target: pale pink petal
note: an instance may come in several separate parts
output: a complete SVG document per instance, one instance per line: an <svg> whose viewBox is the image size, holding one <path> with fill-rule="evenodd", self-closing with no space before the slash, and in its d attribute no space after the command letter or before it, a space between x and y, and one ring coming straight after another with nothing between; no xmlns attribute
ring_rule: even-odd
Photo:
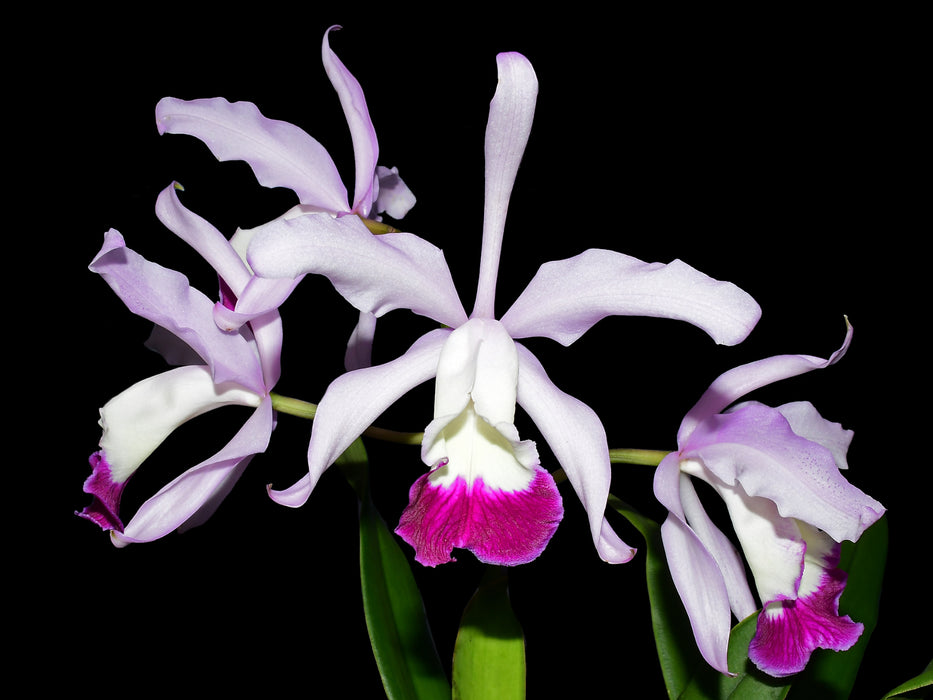
<svg viewBox="0 0 933 700"><path fill-rule="evenodd" d="M748 294L731 283L715 280L676 259L669 264L647 263L614 251L591 249L571 258L543 264L526 288L501 319L513 337L548 337L568 346L601 319L612 315L657 317L685 321L702 329L718 343L732 345L742 341L752 331L760 316L760 307Z"/></svg>

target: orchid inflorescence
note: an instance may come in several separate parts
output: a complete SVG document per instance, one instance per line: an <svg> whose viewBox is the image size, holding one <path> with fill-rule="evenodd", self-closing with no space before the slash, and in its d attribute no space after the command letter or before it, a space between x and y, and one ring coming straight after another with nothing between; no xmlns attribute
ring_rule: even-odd
<svg viewBox="0 0 933 700"><path fill-rule="evenodd" d="M329 46L330 28L321 46L324 68L339 98L352 136L355 170L352 202L331 157L319 142L293 124L267 118L252 103L164 98L155 107L159 132L199 138L219 160L245 160L262 186L292 189L300 203L270 222L227 236L181 203L178 183L171 183L156 199L157 218L208 262L220 282L215 299L192 287L184 275L143 258L112 228L89 268L104 279L131 312L155 324L149 343L173 368L134 384L105 404L100 413L103 432L84 488L93 500L79 515L103 527L118 547L155 540L208 519L253 459L268 449L279 411L312 417L307 473L290 487L268 487L273 501L292 508L305 505L323 473L362 437L383 435L373 425L388 408L417 386L434 379L434 417L414 439L428 470L414 482L395 531L420 565L432 567L454 561L453 550L468 550L479 562L516 567L541 555L565 513L558 484L566 479L585 509L595 554L610 565L631 562L637 550L617 535L606 516L613 462L629 459L610 449L605 429L595 410L558 388L522 340L542 336L567 347L608 316L647 316L688 322L722 345L739 345L756 326L762 310L750 295L730 282L716 280L680 261L650 264L613 250L589 249L569 258L545 263L503 314L494 311L508 203L532 125L539 85L530 61L516 52L497 55L498 81L486 128L485 199L480 261L472 307L458 294L442 249L399 227L416 200L396 169L380 166L378 143L361 86ZM654 496L669 512L659 531L670 573L703 660L722 675L736 676L727 659L733 618L758 617L747 655L762 673L778 678L800 673L816 649L848 650L859 639L864 626L838 611L847 574L839 568L842 542L854 542L886 512L842 475L852 432L825 419L806 401L770 407L746 397L758 388L841 361L853 337L848 320L844 340L833 356L779 355L736 367L717 378L682 420L674 451L633 451L633 461L655 465ZM284 334L279 308L305 276L321 274L359 315L345 352L345 372L334 378L318 403L310 404L276 394ZM228 405L248 406L253 411L225 447L162 487L127 518L120 510L122 492L133 474L175 429L207 412ZM437 324L398 357L380 365L371 360L377 320L393 309L406 309ZM725 533L707 513L695 484L699 479L723 501L733 530ZM515 427L516 406L526 413L558 463L544 465L535 444Z"/></svg>

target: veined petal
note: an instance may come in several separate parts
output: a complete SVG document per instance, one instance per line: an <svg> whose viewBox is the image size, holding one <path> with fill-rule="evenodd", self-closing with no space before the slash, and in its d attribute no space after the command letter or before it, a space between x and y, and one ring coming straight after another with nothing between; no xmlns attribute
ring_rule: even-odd
<svg viewBox="0 0 933 700"><path fill-rule="evenodd" d="M113 482L124 483L158 445L179 426L197 416L224 405L259 406L261 399L260 395L233 384L219 385L214 382L207 367L202 365L175 368L140 381L110 400L100 411L100 422L103 429L100 446L111 469Z"/></svg>
<svg viewBox="0 0 933 700"><path fill-rule="evenodd" d="M273 413L270 400L266 398L228 444L212 457L191 468L168 484L144 503L122 531L111 530L112 541L118 546L155 540L186 524L194 517L200 523L213 513L219 503L227 494L242 473L252 456L266 450L273 427Z"/></svg>
<svg viewBox="0 0 933 700"><path fill-rule="evenodd" d="M102 249L88 268L102 277L132 312L157 324L170 331L190 346L210 366L214 380L218 383L234 382L258 394L266 391L255 347L240 335L221 332L213 321L213 304L204 294L191 287L185 275L150 262L127 247L123 238L115 229L106 233Z"/></svg>
<svg viewBox="0 0 933 700"><path fill-rule="evenodd" d="M495 318L494 301L500 254L508 205L517 172L531 131L538 88L538 82L531 63L519 53L500 53L497 57L498 82L495 94L491 102L485 137L485 189L483 235L479 276L473 317Z"/></svg>
<svg viewBox="0 0 933 700"><path fill-rule="evenodd" d="M309 473L289 488L282 490L270 490L270 496L277 502L294 508L306 502L322 473L395 401L414 387L435 376L441 347L451 331L439 329L423 335L401 357L387 363L345 373L331 383L320 402L313 422L308 455Z"/></svg>
<svg viewBox="0 0 933 700"><path fill-rule="evenodd" d="M526 288L501 319L513 337L547 337L568 346L601 319L611 315L625 315L670 318L688 322L706 331L717 343L732 345L742 341L752 331L760 316L760 307L748 294L731 283L715 280L676 259L669 264L647 263L614 251L591 249L571 258L543 264Z"/></svg>
<svg viewBox="0 0 933 700"><path fill-rule="evenodd" d="M420 477L410 489L410 503L403 513L395 532L414 548L416 561L430 567L455 560L451 555L453 548L469 549L483 563L511 566L527 563L539 556L556 530L563 514L560 495L552 477L538 465L529 470L515 465L514 458L510 469L526 474L523 486L512 489L489 486L481 475L471 482L459 475L450 480L434 478L440 469ZM504 466L501 459L484 473L496 475L496 467Z"/></svg>
<svg viewBox="0 0 933 700"><path fill-rule="evenodd" d="M726 485L740 483L748 496L758 496L774 501L781 516L796 518L822 529L838 542L846 539L854 541L884 513L884 506L847 481L836 466L833 454L825 447L795 434L786 420L778 411L752 402L733 412L710 417L698 426L682 449L683 456L700 463Z"/></svg>
<svg viewBox="0 0 933 700"><path fill-rule="evenodd" d="M683 419L678 432L678 444L682 445L698 424L708 417L717 414L742 397L757 389L783 379L830 366L842 358L851 343L853 329L846 319L847 332L842 346L827 359L806 355L780 355L745 364L728 371L719 376L704 393Z"/></svg>
<svg viewBox="0 0 933 700"><path fill-rule="evenodd" d="M329 33L341 27L334 25L325 32L322 47L322 57L325 70L337 93L350 129L355 159L355 193L351 211L365 217L369 216L374 196L373 190L375 173L378 156L378 142L361 86L355 77L351 74L329 46Z"/></svg>
<svg viewBox="0 0 933 700"><path fill-rule="evenodd" d="M807 545L806 561L799 594L794 600L767 600L759 616L756 633L749 646L749 657L761 670L775 677L782 677L803 671L814 649L821 648L843 651L853 647L865 628L862 623L853 622L849 616L840 616L838 606L846 581L846 574L838 568L840 546L825 535L801 523Z"/></svg>
<svg viewBox="0 0 933 700"><path fill-rule="evenodd" d="M253 270L264 277L289 278L312 273L325 275L341 295L356 308L380 316L393 309L404 308L452 327L458 327L467 319L441 250L411 233L393 233L374 236L356 216L334 217L319 213L273 221L258 228L249 247L248 259Z"/></svg>
<svg viewBox="0 0 933 700"><path fill-rule="evenodd" d="M552 383L538 360L523 346L516 344L519 362L519 376L517 390L517 402L529 415L552 450L587 512L591 533L600 556L609 563L621 563L631 560L636 550L623 542L611 528L604 516L611 477L611 467L605 430L594 411L577 399L563 392Z"/></svg>
<svg viewBox="0 0 933 700"><path fill-rule="evenodd" d="M169 133L191 135L203 141L219 161L242 160L250 165L259 183L267 187L285 187L295 192L301 203L337 213L349 211L346 191L333 160L321 144L301 129L289 123L266 118L252 102L231 103L222 97L187 101L166 96L156 106L156 123L160 134Z"/></svg>

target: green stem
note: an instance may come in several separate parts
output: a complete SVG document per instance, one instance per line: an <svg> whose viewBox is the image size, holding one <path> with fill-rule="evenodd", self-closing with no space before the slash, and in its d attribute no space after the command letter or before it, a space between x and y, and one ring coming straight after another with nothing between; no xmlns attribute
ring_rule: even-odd
<svg viewBox="0 0 933 700"><path fill-rule="evenodd" d="M619 448L609 450L611 463L621 463L652 466L657 466L670 451L638 449Z"/></svg>
<svg viewBox="0 0 933 700"><path fill-rule="evenodd" d="M317 410L317 405L309 402L285 396L272 392L270 396L273 408L279 412L307 419L313 419ZM363 432L364 436L385 441L403 444L420 444L424 433L418 433L395 431L374 426L370 426Z"/></svg>
<svg viewBox="0 0 933 700"><path fill-rule="evenodd" d="M309 402L284 396L270 391L270 395L273 409L279 412L304 418L313 419L316 413L317 405Z"/></svg>

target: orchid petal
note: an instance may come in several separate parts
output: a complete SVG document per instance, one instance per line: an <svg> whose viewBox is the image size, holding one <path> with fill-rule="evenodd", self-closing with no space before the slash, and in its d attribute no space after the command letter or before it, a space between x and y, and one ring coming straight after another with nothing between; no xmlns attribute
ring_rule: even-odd
<svg viewBox="0 0 933 700"><path fill-rule="evenodd" d="M270 495L277 503L296 508L306 502L321 475L391 404L414 387L435 376L440 349L451 331L439 329L423 335L399 358L384 364L352 371L342 375L331 383L320 402L313 423L308 455L309 473L286 490L270 490Z"/></svg>
<svg viewBox="0 0 933 700"><path fill-rule="evenodd" d="M854 541L885 512L881 504L847 481L836 466L832 453L825 447L795 434L786 420L778 411L759 404L749 404L736 411L711 417L698 426L682 450L684 456L702 463L703 467L727 485L741 484L746 493L774 501L783 517L796 518L820 528L838 542L846 539Z"/></svg>
<svg viewBox="0 0 933 700"><path fill-rule="evenodd" d="M726 588L718 572L716 562L697 539L695 534L680 519L669 517L661 524L662 542L674 582L688 615L699 651L709 665L726 675L735 675L729 672L727 654L731 622L731 616ZM697 585L698 580L704 584Z"/></svg>
<svg viewBox="0 0 933 700"><path fill-rule="evenodd" d="M732 487L724 486L715 487L726 506L737 537L754 578L755 586L762 601L796 598L803 570L806 545L794 519L781 516L774 502L766 498L752 497L745 493L741 485Z"/></svg>
<svg viewBox="0 0 933 700"><path fill-rule="evenodd" d="M273 425L273 413L270 401L266 398L230 442L211 458L191 468L168 484L144 503L126 526L123 532L111 531L111 537L117 546L155 540L173 531L194 516L201 521L216 508L218 499L229 491L253 455L263 452L267 448ZM206 507L209 512L200 511Z"/></svg>
<svg viewBox="0 0 933 700"><path fill-rule="evenodd" d="M356 216L334 217L320 213L273 221L258 228L249 249L249 263L256 273L265 277L286 278L312 273L327 276L338 292L356 308L380 316L393 309L404 308L452 327L462 325L466 317L442 251L419 237L406 233L392 233L374 236Z"/></svg>
<svg viewBox="0 0 933 700"><path fill-rule="evenodd" d="M185 208L178 199L177 190L179 186L175 182L162 191L157 198L155 212L160 221L170 230L187 243L205 259L237 296L252 276L245 262L240 257L225 236L206 220Z"/></svg>
<svg viewBox="0 0 933 700"><path fill-rule="evenodd" d="M521 488L507 489L491 486L481 476L471 481L459 475L452 479L435 480L436 471L421 476L411 488L409 496L410 503L401 516L396 533L415 549L415 560L427 567L454 561L451 553L454 548L468 549L482 562L496 565L513 566L530 562L539 556L555 532L563 514L560 494L550 474L537 466L533 470L519 469L527 475Z"/></svg>
<svg viewBox="0 0 933 700"><path fill-rule="evenodd" d="M691 479L680 476L679 481L680 497L687 523L716 562L726 586L731 608L736 618L741 620L752 614L757 608L746 577L745 568L738 552L729 539L716 525L704 509Z"/></svg>
<svg viewBox="0 0 933 700"><path fill-rule="evenodd" d="M669 514L660 528L664 550L675 586L686 610L699 650L706 661L722 673L729 674L727 654L733 604L743 611L754 604L750 599L751 593L739 570L727 572L729 579L720 568L720 561L730 562L730 556L722 556L726 550L717 546L710 551L709 544L717 545L716 541L709 538L705 513L701 516L696 504L691 499L695 494L687 476L681 474L681 458L677 452L667 455L658 466L654 479L654 492L659 501L668 508ZM706 537L705 543L687 520L686 504L693 522Z"/></svg>
<svg viewBox="0 0 933 700"><path fill-rule="evenodd" d="M399 177L398 169L394 167L390 169L383 166L376 166L376 178L378 186L378 194L372 208L375 214L385 213L397 220L402 219L416 203L416 198L404 181Z"/></svg>
<svg viewBox="0 0 933 700"><path fill-rule="evenodd" d="M622 563L632 559L636 550L623 542L610 527L604 516L611 477L611 467L605 431L596 413L576 398L564 393L552 383L537 358L520 344L516 344L519 363L517 402L531 418L552 450L587 512L591 533L600 556L609 563Z"/></svg>
<svg viewBox="0 0 933 700"><path fill-rule="evenodd" d="M512 423L514 419L518 374L518 358L514 342L501 325L494 320L474 319L452 331L439 358L435 394L435 416L454 416L460 413L471 399L475 404L476 412L494 426L500 423Z"/></svg>
<svg viewBox="0 0 933 700"><path fill-rule="evenodd" d="M531 130L538 88L538 81L530 62L519 53L502 53L497 56L498 82L495 94L491 102L485 137L485 202L480 270L473 317L495 318L494 302L499 261L509 200L517 173Z"/></svg>
<svg viewBox="0 0 933 700"><path fill-rule="evenodd" d="M787 421L794 433L803 438L817 443L830 450L833 456L836 466L841 469L848 469L847 452L854 435L852 430L844 429L840 424L826 420L822 417L811 403L802 401L785 404L776 408Z"/></svg>
<svg viewBox="0 0 933 700"><path fill-rule="evenodd" d="M321 144L301 129L287 122L268 119L250 102L230 102L222 97L187 101L166 96L156 106L156 122L160 134L169 133L191 135L203 141L219 161L242 160L250 165L259 183L266 187L285 187L294 191L302 204L337 213L348 211L347 193L333 160Z"/></svg>
<svg viewBox="0 0 933 700"><path fill-rule="evenodd" d="M198 290L192 288L184 275L151 262L126 247L123 237L113 228L106 235L102 249L88 268L102 277L132 312L169 330L195 350L211 368L216 383L234 382L260 395L265 389L255 349L240 335L221 332L212 321L212 302Z"/></svg>
<svg viewBox="0 0 933 700"><path fill-rule="evenodd" d="M547 337L568 346L601 319L611 315L631 315L668 318L686 321L704 330L718 343L732 345L742 341L752 331L760 316L760 307L749 295L731 283L714 280L677 259L666 265L659 263L646 263L615 251L591 249L571 258L543 264L526 288L501 319L514 338Z"/></svg>
<svg viewBox="0 0 933 700"><path fill-rule="evenodd" d="M833 364L843 357L851 342L853 329L846 319L847 332L842 346L827 359L806 355L780 355L745 364L723 373L715 380L685 416L678 431L678 444L684 444L697 425L705 419L718 413L740 398L757 389L772 383L817 369L825 368Z"/></svg>
<svg viewBox="0 0 933 700"><path fill-rule="evenodd" d="M260 396L236 385L219 385L214 382L207 367L202 365L175 368L140 381L111 399L100 411L100 422L104 432L99 443L110 466L114 483L121 483L126 481L159 444L178 427L194 417L224 405L259 406Z"/></svg>
<svg viewBox="0 0 933 700"><path fill-rule="evenodd" d="M345 369L349 371L371 366L372 350L377 319L371 312L361 311L356 325L348 342L344 360Z"/></svg>
<svg viewBox="0 0 933 700"><path fill-rule="evenodd" d="M221 329L228 332L235 331L269 313L274 313L287 299L297 286L301 278L289 279L275 279L253 276L243 289L242 296L237 299L235 308L232 309L222 302L215 303L213 310L214 323Z"/></svg>
<svg viewBox="0 0 933 700"><path fill-rule="evenodd" d="M378 156L378 142L363 92L359 83L330 48L329 43L329 33L341 27L334 25L325 32L322 47L322 57L325 71L337 93L350 129L355 158L355 168L356 178L354 199L351 211L365 217L369 216L373 200L374 175Z"/></svg>

